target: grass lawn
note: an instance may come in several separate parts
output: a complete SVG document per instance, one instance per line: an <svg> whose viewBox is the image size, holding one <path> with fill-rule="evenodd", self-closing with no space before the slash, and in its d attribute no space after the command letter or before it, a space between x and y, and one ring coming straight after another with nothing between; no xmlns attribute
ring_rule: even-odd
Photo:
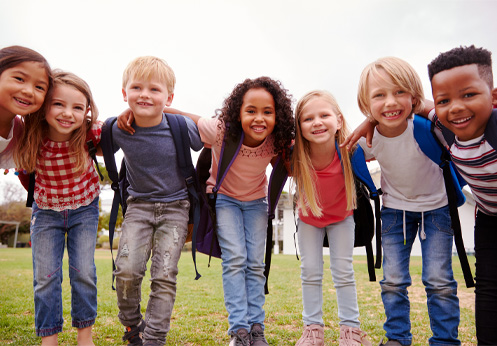
<svg viewBox="0 0 497 346"><path fill-rule="evenodd" d="M180 264L177 295L167 345L228 345L229 339L226 333L228 326L223 297L220 260L212 259L211 268L207 268L207 256L198 255L198 268L203 277L196 282L190 252L184 252ZM36 337L34 331L34 310L32 280L31 249L0 249L0 345L40 345L41 339ZM269 280L270 293L266 298L266 336L270 345L294 345L300 336L302 329L301 315L302 307L299 261L293 255L274 255ZM121 340L123 329L117 317L116 294L111 288L111 259L109 250L97 250L95 255L98 278L98 315L94 329L94 341L96 345L126 345ZM354 261L362 328L368 333L373 345L377 345L384 334L382 326L385 319L378 282L369 282L365 256L355 256ZM413 345L427 345L431 334L424 289L421 282L421 257L413 257L411 261L411 273L414 284L410 289L412 332L414 336ZM458 258L453 257L454 270L459 286L461 317L459 335L463 345L476 345L474 322L474 289L465 288ZM325 274L324 293L325 345L338 345L338 322L335 292L328 269ZM66 259L64 266L63 298L64 310L64 332L59 335L59 345L76 345L76 330L71 327L70 304L70 289ZM150 290L147 276L144 282L142 293L142 312L144 313ZM470 263L474 272L474 257L469 257ZM382 277L382 271L377 269L377 281ZM325 256L325 263L330 260Z"/></svg>

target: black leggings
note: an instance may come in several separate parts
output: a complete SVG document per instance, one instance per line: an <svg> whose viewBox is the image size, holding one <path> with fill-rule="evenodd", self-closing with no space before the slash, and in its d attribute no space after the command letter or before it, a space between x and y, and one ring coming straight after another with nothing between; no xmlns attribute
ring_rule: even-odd
<svg viewBox="0 0 497 346"><path fill-rule="evenodd" d="M476 334L479 345L497 345L497 216L490 216L478 211L476 218L475 231L475 252L476 262L475 283L476 287L475 291L476 295L475 304Z"/></svg>

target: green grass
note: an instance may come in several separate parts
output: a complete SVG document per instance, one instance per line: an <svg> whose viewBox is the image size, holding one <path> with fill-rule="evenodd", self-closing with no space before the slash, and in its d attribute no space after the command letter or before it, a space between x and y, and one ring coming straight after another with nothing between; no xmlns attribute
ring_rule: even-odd
<svg viewBox="0 0 497 346"><path fill-rule="evenodd" d="M198 266L202 278L196 282L190 253L184 252L181 260L177 294L167 345L227 345L229 340L226 332L228 325L223 299L220 259L212 259L211 268L207 268L207 256L199 255ZM40 345L40 339L34 334L34 309L32 283L31 249L0 249L0 345ZM301 316L302 306L299 263L293 255L274 255L269 280L270 293L266 298L266 337L271 345L294 345L300 336L302 328ZM96 345L125 345L121 340L123 329L117 317L116 294L111 288L111 262L109 250L97 250L95 255L98 278L98 315L94 329L94 340ZM362 328L368 333L373 345L377 345L384 333L382 326L385 319L378 282L369 282L365 257L357 255L354 260ZM410 288L412 332L414 336L413 345L427 345L431 335L424 291L421 281L421 258L413 257L411 261L411 273L414 285ZM461 309L460 339L464 345L476 345L474 322L474 290L465 287L458 259L454 257L454 271L459 284L459 294ZM331 275L328 269L325 274L324 293L325 345L338 345L338 322L335 292L331 280ZM59 345L75 345L76 331L71 327L70 306L70 290L66 260L64 266L63 298L64 308L64 332L59 335ZM142 313L144 313L150 290L147 275L143 287ZM469 257L470 262L474 271L474 257ZM382 278L381 270L377 270L377 279Z"/></svg>

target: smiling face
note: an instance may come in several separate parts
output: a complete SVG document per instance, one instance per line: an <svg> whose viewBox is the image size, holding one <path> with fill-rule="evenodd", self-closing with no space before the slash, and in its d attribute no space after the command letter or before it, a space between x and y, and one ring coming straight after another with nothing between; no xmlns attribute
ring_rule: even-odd
<svg viewBox="0 0 497 346"><path fill-rule="evenodd" d="M5 70L0 76L0 118L3 119L8 117L12 117L17 114L23 116L37 111L42 105L49 87L49 79L45 68L42 63L28 61L21 63L14 67Z"/></svg>
<svg viewBox="0 0 497 346"><path fill-rule="evenodd" d="M322 98L317 97L307 102L300 113L299 120L300 127L303 137L308 141L312 151L313 147L322 145L334 148L335 134L342 126L342 119L340 114L338 114L331 104Z"/></svg>
<svg viewBox="0 0 497 346"><path fill-rule="evenodd" d="M148 80L145 79L131 78L126 85L125 89L122 90L124 99L128 104L134 114L136 124L141 127L149 127L158 125L162 120L162 114L165 106L170 106L173 98L173 94L169 94L167 84L156 78Z"/></svg>
<svg viewBox="0 0 497 346"><path fill-rule="evenodd" d="M53 95L48 106L49 107L45 117L49 127L49 132L48 136L51 140L59 142L68 141L71 137L74 131L82 126L88 111L88 107L87 100L83 93L71 86L62 84L54 85Z"/></svg>
<svg viewBox="0 0 497 346"><path fill-rule="evenodd" d="M411 114L413 110L413 104L415 100L411 94L395 84L390 76L382 69L378 69L379 73L375 76L371 75L368 81L368 96L370 109L370 113L374 119L378 122L377 129L384 137L395 137L403 133L407 127L407 119Z"/></svg>
<svg viewBox="0 0 497 346"><path fill-rule="evenodd" d="M437 73L433 77L431 83L436 113L441 123L456 135L460 140L465 141L473 139L483 135L487 123L492 111L492 91L486 81L481 78L476 64L471 64L457 67Z"/></svg>
<svg viewBox="0 0 497 346"><path fill-rule="evenodd" d="M267 90L260 88L250 89L245 93L240 111L240 120L245 137L244 138L243 144L250 147L256 147L263 143L266 137L273 132L276 122L276 113L274 100L271 94Z"/></svg>

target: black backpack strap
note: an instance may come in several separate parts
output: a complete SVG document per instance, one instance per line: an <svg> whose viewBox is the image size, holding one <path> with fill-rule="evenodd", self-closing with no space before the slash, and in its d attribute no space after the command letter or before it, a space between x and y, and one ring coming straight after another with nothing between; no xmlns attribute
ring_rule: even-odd
<svg viewBox="0 0 497 346"><path fill-rule="evenodd" d="M92 139L91 139L86 142L86 143L88 150L88 152L90 156L95 164L97 171L102 182L104 179L104 178L100 170L99 165L99 164L96 157L97 149Z"/></svg>
<svg viewBox="0 0 497 346"><path fill-rule="evenodd" d="M191 205L190 208L193 209L194 225L192 236L192 254L196 275L195 280L198 280L201 276L197 270L196 259L196 236L200 214L200 210L199 197L197 191L199 189L194 167L192 161L190 147L191 147L187 124L182 115L169 114L165 113L166 117L170 127L177 154L178 165L182 175L184 177L190 200Z"/></svg>
<svg viewBox="0 0 497 346"><path fill-rule="evenodd" d="M33 173L29 173L29 175L28 194L26 203L26 207L32 207L32 203L34 202L34 198L35 178L35 172L31 172Z"/></svg>
<svg viewBox="0 0 497 346"><path fill-rule="evenodd" d="M102 127L101 143L100 143L103 154L104 161L108 176L111 181L111 188L114 192L114 194L109 221L109 239L112 261L113 274L116 269L113 254L113 241L115 228L119 207L121 200L119 188L119 175L116 164L114 153L115 152L113 144L112 128L117 119L116 117L112 118L108 118ZM115 290L114 283L114 273L112 276L112 289Z"/></svg>
<svg viewBox="0 0 497 346"><path fill-rule="evenodd" d="M492 113L487 123L487 125L485 129L485 140L491 145L493 149L497 150L497 109L493 109Z"/></svg>
<svg viewBox="0 0 497 346"><path fill-rule="evenodd" d="M265 294L269 294L268 287L268 279L270 270L273 245L273 229L272 222L275 217L275 210L284 186L287 180L288 174L287 170L285 166L283 157L279 154L274 165L269 182L268 191L268 216L267 233L265 257L265 269L264 274L266 278L265 287Z"/></svg>

